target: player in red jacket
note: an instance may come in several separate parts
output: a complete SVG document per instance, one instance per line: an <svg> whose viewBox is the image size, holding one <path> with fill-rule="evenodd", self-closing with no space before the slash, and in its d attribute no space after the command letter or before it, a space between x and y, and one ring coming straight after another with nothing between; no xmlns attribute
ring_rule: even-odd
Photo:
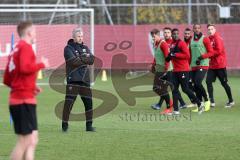
<svg viewBox="0 0 240 160"><path fill-rule="evenodd" d="M186 44L188 48L189 48L192 37L192 30L190 28L186 28L184 31L184 41ZM192 73L190 70L189 75L189 85L190 89L194 91L194 85L192 79ZM191 64L191 57L189 60L189 64ZM189 104L192 106L194 106L194 104Z"/></svg>
<svg viewBox="0 0 240 160"><path fill-rule="evenodd" d="M231 108L234 104L234 102L232 96L231 89L228 83L227 84L228 81L226 67L226 53L222 37L216 32L216 30L215 25L211 24L210 23L207 27L210 41L213 48L213 52L208 53L203 55L198 58L199 60L200 61L207 58L210 58L209 67L206 80L209 97L211 102L211 106L214 107L215 105L215 103L213 93L213 86L212 84L214 81L215 83L217 76L220 81L222 86L223 86L228 97L228 101L225 106L227 108Z"/></svg>
<svg viewBox="0 0 240 160"><path fill-rule="evenodd" d="M174 110L172 114L176 114L176 115L180 114L178 104L179 90L178 92L179 85L181 85L183 92L187 94L192 103L197 104L199 109L199 113L202 113L204 110L204 106L200 101L194 94L191 89L190 89L188 84L190 67L189 64L190 53L185 42L179 39L179 30L175 28L175 29L172 30L172 35L173 41L170 47L170 52L167 58L166 57L166 61L168 61L172 60L173 66L173 74L172 76L174 88L173 91L173 102Z"/></svg>
<svg viewBox="0 0 240 160"><path fill-rule="evenodd" d="M36 94L40 92L40 88L36 87L36 80L37 72L41 69L48 66L48 61L46 58L42 58L42 63L36 63L36 57L33 50L32 45L35 41L36 34L35 29L31 21L25 21L20 23L17 27L17 31L19 36L20 36L20 40L14 48L12 52L9 57L8 61L4 75L4 84L11 88L10 96L9 101L9 107L10 113L13 119L15 133L17 134L18 138L16 145L12 152L11 157L12 160L26 159L30 160L34 160L34 154L35 150L38 140L37 121L36 112Z"/></svg>
<svg viewBox="0 0 240 160"><path fill-rule="evenodd" d="M170 46L173 40L172 39L172 29L168 27L165 27L164 30L164 38L167 43L170 49ZM187 106L183 99L180 91L179 90L179 95L178 99L180 104L179 107L180 109L184 109L188 107ZM161 113L168 113L168 110L166 110ZM168 72L171 72L170 76L171 74L172 76L172 68L171 71ZM173 66L171 65L170 65L171 67Z"/></svg>

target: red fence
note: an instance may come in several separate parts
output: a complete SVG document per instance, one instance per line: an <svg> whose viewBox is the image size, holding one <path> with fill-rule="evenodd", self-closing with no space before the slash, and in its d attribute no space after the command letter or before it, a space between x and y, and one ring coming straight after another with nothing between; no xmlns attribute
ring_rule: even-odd
<svg viewBox="0 0 240 160"><path fill-rule="evenodd" d="M154 28L162 29L166 25L139 25L135 26L129 25L119 25L115 26L103 25L95 25L95 55L103 61L103 68L111 68L112 57L117 54L124 54L127 56L128 62L133 63L147 63L152 61L152 56L149 45L149 39L148 35L150 30ZM37 41L36 46L37 54L38 58L43 55L49 58L50 64L50 68L55 68L64 63L63 53L63 49L66 44L67 40L71 37L71 30L76 26L72 25L56 25L52 26L44 25L37 25ZM239 30L240 26L239 24L229 24L225 25L218 25L217 28L218 31L222 36L224 40L227 52L228 68L231 69L240 69L240 34ZM1 47L0 52L0 69L4 69L6 62L6 56L4 56L6 49L6 44L11 42L11 35L13 32L16 36L16 26L0 26L0 43ZM168 25L173 28L175 27L179 28L182 33L187 25ZM202 29L204 34L206 34L206 25L202 25ZM121 64L120 62L118 68L122 68ZM15 36L15 42L19 39ZM87 44L89 43L87 40Z"/></svg>

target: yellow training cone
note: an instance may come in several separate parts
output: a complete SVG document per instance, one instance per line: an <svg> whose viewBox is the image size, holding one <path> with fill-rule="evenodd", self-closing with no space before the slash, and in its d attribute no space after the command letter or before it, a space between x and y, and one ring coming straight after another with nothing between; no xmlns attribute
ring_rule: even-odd
<svg viewBox="0 0 240 160"><path fill-rule="evenodd" d="M38 79L43 79L43 75L41 69L38 73L37 78Z"/></svg>
<svg viewBox="0 0 240 160"><path fill-rule="evenodd" d="M101 80L103 81L107 81L107 74L105 69L104 71L103 69L102 74Z"/></svg>

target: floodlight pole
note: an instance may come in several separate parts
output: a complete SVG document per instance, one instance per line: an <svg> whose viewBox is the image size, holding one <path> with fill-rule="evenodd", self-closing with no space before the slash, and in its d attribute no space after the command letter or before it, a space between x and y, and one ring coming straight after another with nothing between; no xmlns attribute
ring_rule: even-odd
<svg viewBox="0 0 240 160"><path fill-rule="evenodd" d="M112 20L111 16L106 5L106 4L105 0L102 0L102 4L104 8L106 14L109 21L110 25L114 25L113 21Z"/></svg>
<svg viewBox="0 0 240 160"><path fill-rule="evenodd" d="M190 25L192 22L192 6L191 8L192 4L192 1L190 0L188 0L188 24Z"/></svg>
<svg viewBox="0 0 240 160"><path fill-rule="evenodd" d="M136 25L137 25L137 7L135 6L136 4L136 0L133 0L133 6L134 4L133 11L133 24Z"/></svg>
<svg viewBox="0 0 240 160"><path fill-rule="evenodd" d="M26 12L24 12L23 15L23 19L25 22L26 18ZM26 5L26 0L23 0L23 5ZM26 8L25 6L24 9Z"/></svg>

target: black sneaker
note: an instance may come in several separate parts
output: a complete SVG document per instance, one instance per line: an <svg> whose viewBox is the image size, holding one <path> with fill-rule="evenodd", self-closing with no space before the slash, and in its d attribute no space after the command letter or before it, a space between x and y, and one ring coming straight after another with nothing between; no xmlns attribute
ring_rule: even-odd
<svg viewBox="0 0 240 160"><path fill-rule="evenodd" d="M225 108L231 108L234 104L235 106L235 102L233 101L231 102L226 103Z"/></svg>
<svg viewBox="0 0 240 160"><path fill-rule="evenodd" d="M66 122L62 122L62 130L63 132L67 132L68 128L68 123Z"/></svg>
<svg viewBox="0 0 240 160"><path fill-rule="evenodd" d="M91 126L92 127L86 127L86 131L89 132L96 132L96 128Z"/></svg>
<svg viewBox="0 0 240 160"><path fill-rule="evenodd" d="M186 109L187 107L187 105L185 104L183 105L179 105L179 108L182 109Z"/></svg>

